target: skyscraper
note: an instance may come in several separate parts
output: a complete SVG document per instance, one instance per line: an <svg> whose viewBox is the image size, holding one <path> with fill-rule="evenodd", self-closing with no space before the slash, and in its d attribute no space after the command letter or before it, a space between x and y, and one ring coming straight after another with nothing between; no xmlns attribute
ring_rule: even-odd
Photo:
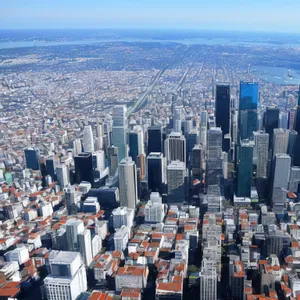
<svg viewBox="0 0 300 300"><path fill-rule="evenodd" d="M266 178L267 176L268 155L269 143L269 134L265 132L261 131L257 131L255 132L254 133L254 144L255 142L253 157L253 161L256 166L256 178Z"/></svg>
<svg viewBox="0 0 300 300"><path fill-rule="evenodd" d="M129 138L128 136L129 146L129 155L136 164L137 162L137 157L142 154L144 154L144 139L143 130L141 126L135 126L134 129L129 132Z"/></svg>
<svg viewBox="0 0 300 300"><path fill-rule="evenodd" d="M186 143L185 138L181 133L175 132L171 132L165 142L165 154L168 163L172 161L177 160L184 162L186 162Z"/></svg>
<svg viewBox="0 0 300 300"><path fill-rule="evenodd" d="M223 137L230 132L230 86L228 85L217 85L216 88L215 112L216 123L216 127L220 127L222 131L223 135ZM224 144L223 146L223 151L224 149Z"/></svg>
<svg viewBox="0 0 300 300"><path fill-rule="evenodd" d="M287 130L284 130L280 128L277 128L273 130L273 159L277 153L287 153L288 143L288 134Z"/></svg>
<svg viewBox="0 0 300 300"><path fill-rule="evenodd" d="M169 203L174 202L183 202L185 199L185 187L187 175L187 172L186 167L184 162L180 161L176 160L178 161L172 161L167 167L167 173L168 195L168 201Z"/></svg>
<svg viewBox="0 0 300 300"><path fill-rule="evenodd" d="M130 157L123 159L119 164L119 179L120 201L120 206L125 206L129 208L135 209L137 202L138 204L137 183L137 177L136 166L134 161L132 161L131 157Z"/></svg>
<svg viewBox="0 0 300 300"><path fill-rule="evenodd" d="M186 158L186 162L188 163L188 167L190 165L192 153L194 147L198 142L198 137L199 139L198 132L196 129L192 129L187 135L187 141Z"/></svg>
<svg viewBox="0 0 300 300"><path fill-rule="evenodd" d="M276 107L267 107L264 118L264 126L266 131L269 135L269 147L272 147L273 143L273 137L274 129L279 128L279 116L280 110Z"/></svg>
<svg viewBox="0 0 300 300"><path fill-rule="evenodd" d="M152 152L163 152L163 141L162 130L161 126L152 126L148 127L148 141L147 152L148 154Z"/></svg>
<svg viewBox="0 0 300 300"><path fill-rule="evenodd" d="M125 105L118 105L114 107L113 112L113 116L112 137L112 144L118 148L118 158L119 162L126 157L127 146L126 145L127 124L127 120L126 116L127 112L127 109Z"/></svg>
<svg viewBox="0 0 300 300"><path fill-rule="evenodd" d="M69 171L68 167L64 164L61 164L56 167L56 174L58 183L61 188L63 188L69 184Z"/></svg>
<svg viewBox="0 0 300 300"><path fill-rule="evenodd" d="M207 135L207 163L206 167L207 171L207 184L210 185L219 185L220 183L220 179L222 175L222 130L219 128L216 127L209 129Z"/></svg>
<svg viewBox="0 0 300 300"><path fill-rule="evenodd" d="M203 170L204 152L203 146L201 145L195 145L195 146L192 151L192 157L191 161L192 171L193 176L202 176Z"/></svg>
<svg viewBox="0 0 300 300"><path fill-rule="evenodd" d="M108 155L107 153L108 159L108 165L110 169L110 175L113 176L114 176L118 168L118 148L112 145L108 147Z"/></svg>
<svg viewBox="0 0 300 300"><path fill-rule="evenodd" d="M287 190L290 177L290 175L291 159L289 155L280 153L276 153L278 154L275 154L274 166L274 170L272 186L272 201L273 207L277 203L282 205L280 206L284 206L285 198L287 197L283 196L281 196L285 193L281 191L283 190Z"/></svg>
<svg viewBox="0 0 300 300"><path fill-rule="evenodd" d="M30 148L25 148L24 151L26 163L26 168L29 169L36 170L40 170L40 152L38 148L32 147L28 147Z"/></svg>
<svg viewBox="0 0 300 300"><path fill-rule="evenodd" d="M166 178L166 167L165 158L164 158L162 153L158 152L153 152L148 155L147 159L148 185L148 189L152 191L153 192L157 192L162 193L163 191L163 184L165 184Z"/></svg>
<svg viewBox="0 0 300 300"><path fill-rule="evenodd" d="M78 156L77 155L82 152L82 143L80 139L75 139L73 142L74 156Z"/></svg>
<svg viewBox="0 0 300 300"><path fill-rule="evenodd" d="M184 119L183 112L183 106L175 106L174 111L173 126L173 130L176 132L182 132L181 128L182 126L182 120Z"/></svg>
<svg viewBox="0 0 300 300"><path fill-rule="evenodd" d="M293 163L294 160L294 155L297 141L298 133L294 130L288 130L288 142L287 155L288 153L291 157Z"/></svg>
<svg viewBox="0 0 300 300"><path fill-rule="evenodd" d="M75 179L76 183L80 183L82 181L87 181L91 183L92 185L94 182L94 173L95 165L93 164L93 160L92 153L87 153L83 152L74 157L75 167Z"/></svg>
<svg viewBox="0 0 300 300"><path fill-rule="evenodd" d="M66 228L67 240L68 250L71 251L79 251L80 246L79 239L78 235L83 233L84 231L84 224L82 220L76 219L69 219L66 223Z"/></svg>
<svg viewBox="0 0 300 300"><path fill-rule="evenodd" d="M257 83L249 82L240 82L240 89L239 112L239 140L248 139L252 139L253 135L253 131L256 131L258 127L257 116L257 109L259 100L258 85Z"/></svg>
<svg viewBox="0 0 300 300"><path fill-rule="evenodd" d="M94 152L94 140L93 136L92 127L90 126L85 126L83 132L83 142L84 152Z"/></svg>
<svg viewBox="0 0 300 300"><path fill-rule="evenodd" d="M239 197L250 197L251 195L252 174L253 170L253 143L248 140L242 140L241 142L240 140L240 144L238 147L238 151L237 174L237 186L236 195Z"/></svg>

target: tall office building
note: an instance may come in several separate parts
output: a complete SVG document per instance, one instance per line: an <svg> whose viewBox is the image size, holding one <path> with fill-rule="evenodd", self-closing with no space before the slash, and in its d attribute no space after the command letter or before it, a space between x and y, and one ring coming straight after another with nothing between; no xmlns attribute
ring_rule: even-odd
<svg viewBox="0 0 300 300"><path fill-rule="evenodd" d="M56 174L58 183L61 188L63 188L69 184L69 169L65 164L61 164L56 167Z"/></svg>
<svg viewBox="0 0 300 300"><path fill-rule="evenodd" d="M288 143L288 131L280 128L277 128L273 130L273 159L277 153L287 153Z"/></svg>
<svg viewBox="0 0 300 300"><path fill-rule="evenodd" d="M118 171L119 169L119 179L120 201L120 206L125 206L129 208L135 209L137 202L138 204L137 183L137 175L136 166L134 161L132 161L131 157L130 157L123 159L119 164Z"/></svg>
<svg viewBox="0 0 300 300"><path fill-rule="evenodd" d="M291 156L292 162L294 161L294 157L295 149L297 141L298 133L294 130L288 130L288 141L287 154Z"/></svg>
<svg viewBox="0 0 300 300"><path fill-rule="evenodd" d="M264 117L264 126L266 131L269 135L269 146L270 148L273 144L273 139L274 129L279 128L279 118L280 110L276 107L267 107Z"/></svg>
<svg viewBox="0 0 300 300"><path fill-rule="evenodd" d="M166 181L166 163L162 153L158 152L153 152L148 155L147 159L148 185L148 189L152 191L153 192L157 192L162 193L163 191L163 187Z"/></svg>
<svg viewBox="0 0 300 300"><path fill-rule="evenodd" d="M199 134L198 136L198 131L196 129L192 129L187 135L187 137L186 142L187 140L186 159L187 165L190 166L190 164L192 157L192 152L195 145L198 144Z"/></svg>
<svg viewBox="0 0 300 300"><path fill-rule="evenodd" d="M281 111L279 115L279 128L286 129L288 129L288 112L284 111Z"/></svg>
<svg viewBox="0 0 300 300"><path fill-rule="evenodd" d="M79 234L82 234L84 231L84 224L82 220L76 219L69 219L66 223L66 230L68 250L71 251L79 251L80 247L79 238Z"/></svg>
<svg viewBox="0 0 300 300"><path fill-rule="evenodd" d="M30 148L25 148L24 151L26 163L26 168L29 169L36 170L40 170L40 152L38 148L32 147L28 147Z"/></svg>
<svg viewBox="0 0 300 300"><path fill-rule="evenodd" d="M163 152L163 137L162 130L161 126L152 126L148 127L148 136L147 153L149 154L152 152Z"/></svg>
<svg viewBox="0 0 300 300"><path fill-rule="evenodd" d="M199 176L201 177L203 173L204 151L204 149L202 145L195 145L195 146L192 151L192 157L191 162L192 172L193 176Z"/></svg>
<svg viewBox="0 0 300 300"><path fill-rule="evenodd" d="M182 132L182 122L184 118L183 110L183 106L175 106L174 110L173 125L173 130L176 132Z"/></svg>
<svg viewBox="0 0 300 300"><path fill-rule="evenodd" d="M248 139L252 139L253 135L253 131L257 131L258 127L257 109L259 100L258 83L248 82L240 82L240 89L239 112L239 140Z"/></svg>
<svg viewBox="0 0 300 300"><path fill-rule="evenodd" d="M219 128L215 127L208 130L207 137L207 163L206 168L207 172L207 184L210 185L219 185L220 183L220 179L222 175L222 130Z"/></svg>
<svg viewBox="0 0 300 300"><path fill-rule="evenodd" d="M92 261L93 257L92 252L91 231L89 229L85 229L83 232L78 235L79 249L80 252L84 262L87 267L89 266Z"/></svg>
<svg viewBox="0 0 300 300"><path fill-rule="evenodd" d="M130 131L128 136L129 146L129 155L135 163L137 163L137 159L139 155L144 154L144 137L143 130L141 126L135 126L133 130Z"/></svg>
<svg viewBox="0 0 300 300"><path fill-rule="evenodd" d="M44 280L46 295L48 300L56 300L60 299L69 300L74 300L83 292L87 291L87 283L86 270L84 265L78 252L74 252L60 251L50 262L51 270L51 274L47 276Z"/></svg>
<svg viewBox="0 0 300 300"><path fill-rule="evenodd" d="M167 167L167 173L168 195L168 202L183 202L185 199L185 187L187 175L187 170L184 162L180 161L176 160L178 161L172 161Z"/></svg>
<svg viewBox="0 0 300 300"><path fill-rule="evenodd" d="M76 156L80 153L82 153L82 143L80 139L75 139L73 142L74 156Z"/></svg>
<svg viewBox="0 0 300 300"><path fill-rule="evenodd" d="M265 132L261 131L257 131L255 132L254 133L254 140L255 146L254 144L253 162L256 166L256 178L266 178L267 176L268 157L269 143L269 134Z"/></svg>
<svg viewBox="0 0 300 300"><path fill-rule="evenodd" d="M58 164L59 166L59 157L55 155L56 156L51 156L47 158L46 159L46 164L47 174L51 176L53 182L57 180L56 175L56 168Z"/></svg>
<svg viewBox="0 0 300 300"><path fill-rule="evenodd" d="M217 298L217 285L218 279L217 272L215 266L215 261L206 259L203 259L202 261L200 277L200 300L216 300Z"/></svg>
<svg viewBox="0 0 300 300"><path fill-rule="evenodd" d="M283 192L288 189L288 183L290 178L291 162L291 158L288 154L277 153L275 156L274 166L274 170L272 186L272 201L273 207L279 205L280 203L281 207L283 207L285 203L286 196L286 192Z"/></svg>
<svg viewBox="0 0 300 300"><path fill-rule="evenodd" d="M237 174L237 182L236 187L237 185L236 193L237 197L250 197L251 195L252 174L253 172L253 143L248 140L241 140L238 149Z"/></svg>
<svg viewBox="0 0 300 300"><path fill-rule="evenodd" d="M93 162L93 158L92 153L81 153L77 155L79 156L74 157L75 167L75 179L76 183L80 183L82 181L86 181L91 183L92 185L94 182L94 173L95 165Z"/></svg>
<svg viewBox="0 0 300 300"><path fill-rule="evenodd" d="M127 109L125 105L118 105L114 107L113 112L113 116L112 137L112 144L118 148L118 158L119 162L126 157L127 147L126 139L127 129L127 119L126 115L127 113Z"/></svg>
<svg viewBox="0 0 300 300"><path fill-rule="evenodd" d="M83 132L83 142L84 152L94 152L94 140L93 136L92 127L90 126L85 126Z"/></svg>
<svg viewBox="0 0 300 300"><path fill-rule="evenodd" d="M222 131L223 135L223 139L225 135L230 133L230 115L231 117L230 108L230 86L228 85L217 85L216 88L215 112L216 123L216 127L220 127ZM223 146L223 151L224 149L224 144Z"/></svg>
<svg viewBox="0 0 300 300"><path fill-rule="evenodd" d="M171 132L165 142L165 154L168 163L172 161L177 160L184 162L186 162L186 141L184 136L180 133L176 132Z"/></svg>
<svg viewBox="0 0 300 300"><path fill-rule="evenodd" d="M110 169L110 175L113 176L115 175L118 168L118 148L112 145L108 147L108 155L107 153L108 159L108 165Z"/></svg>

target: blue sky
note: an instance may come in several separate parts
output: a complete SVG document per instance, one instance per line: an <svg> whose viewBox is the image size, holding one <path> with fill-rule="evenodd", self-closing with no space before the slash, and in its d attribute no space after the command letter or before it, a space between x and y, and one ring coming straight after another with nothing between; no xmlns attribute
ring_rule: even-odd
<svg viewBox="0 0 300 300"><path fill-rule="evenodd" d="M264 31L295 32L300 32L300 20L299 16L300 6L300 0L0 0L0 29L15 28L179 28L210 29Z"/></svg>

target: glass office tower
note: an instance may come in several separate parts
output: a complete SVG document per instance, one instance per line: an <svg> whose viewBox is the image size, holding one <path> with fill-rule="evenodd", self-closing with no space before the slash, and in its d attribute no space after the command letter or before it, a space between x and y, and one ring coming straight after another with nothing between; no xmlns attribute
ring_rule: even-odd
<svg viewBox="0 0 300 300"><path fill-rule="evenodd" d="M239 140L248 139L253 139L253 131L257 131L258 127L257 109L259 100L258 83L248 82L240 82L240 88L239 111Z"/></svg>
<svg viewBox="0 0 300 300"><path fill-rule="evenodd" d="M32 147L30 148L28 148L24 149L25 158L26 162L26 168L29 169L36 170L40 170L40 153L39 149Z"/></svg>
<svg viewBox="0 0 300 300"><path fill-rule="evenodd" d="M228 85L217 85L216 88L215 112L216 123L216 127L220 127L222 131L223 135L223 151L224 149L224 136L230 132L230 86Z"/></svg>

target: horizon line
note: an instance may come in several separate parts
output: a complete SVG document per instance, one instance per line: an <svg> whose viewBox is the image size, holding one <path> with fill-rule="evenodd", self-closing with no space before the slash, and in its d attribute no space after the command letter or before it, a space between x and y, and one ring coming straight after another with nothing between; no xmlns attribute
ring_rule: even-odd
<svg viewBox="0 0 300 300"><path fill-rule="evenodd" d="M300 35L300 30L299 32L287 31L272 31L268 30L250 29L245 29L241 30L235 29L224 29L218 28L220 29L199 28L175 27L142 27L144 28L138 27L71 27L43 28L21 28L18 27L14 28L0 28L0 31L8 30L9 31L18 30L22 31L37 30L90 30L138 30L142 31L153 30L158 30L173 31L177 30L182 31L197 31L202 32L206 31L211 32L220 32L243 33L258 33L287 34L291 34Z"/></svg>

